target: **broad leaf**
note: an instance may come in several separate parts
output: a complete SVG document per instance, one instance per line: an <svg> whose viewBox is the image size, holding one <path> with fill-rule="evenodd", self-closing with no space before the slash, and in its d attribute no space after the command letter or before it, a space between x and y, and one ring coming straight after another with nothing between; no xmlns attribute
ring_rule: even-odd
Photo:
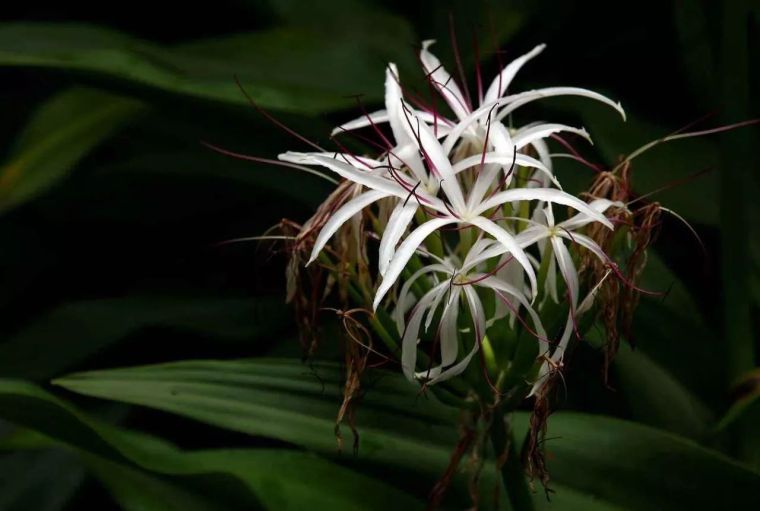
<svg viewBox="0 0 760 511"><path fill-rule="evenodd" d="M266 298L257 299L168 296L131 296L133 297L75 302L62 305L44 315L0 345L0 373L7 377L23 377L33 379L50 378L73 366L102 349L146 328L165 328L196 333L222 340L248 341L262 335L272 334L285 325L289 313L281 300Z"/></svg>
<svg viewBox="0 0 760 511"><path fill-rule="evenodd" d="M81 159L145 109L141 102L94 90L76 88L57 94L41 106L18 137L9 159L0 166L0 212L21 204L44 192L66 176Z"/></svg>
<svg viewBox="0 0 760 511"><path fill-rule="evenodd" d="M338 391L334 382L338 374L328 367L315 366L324 387L304 367L281 361L254 360L235 362L190 362L86 373L60 379L55 383L84 394L149 406L200 420L217 426L258 435L268 435L329 454L334 448L330 434ZM682 438L646 427L612 419L576 414L558 414L550 420L550 435L561 437L549 442L552 475L558 484L619 506L664 509L682 509L684 504L716 506L745 504L760 499L760 475L745 469L720 455ZM452 416L432 401L415 402L407 398L397 378L386 377L378 387L368 392L365 408L360 410L361 459L427 474L434 467L446 466L441 447L451 441L441 423ZM710 487L709 495L696 490Z"/></svg>
<svg viewBox="0 0 760 511"><path fill-rule="evenodd" d="M129 503L131 508L140 505L159 509L164 498L180 498L179 502L195 502L193 509L207 509L211 507L223 509L252 509L251 493L266 509L297 510L312 506L339 510L368 509L387 509L387 499L400 509L418 509L421 504L396 488L309 453L284 449L220 449L196 451L182 451L159 439L118 429L89 417L72 406L29 384L18 380L0 380L0 415L20 425L36 430L53 439L88 454L84 457L105 480L119 501ZM169 477L165 482L141 473L137 469ZM203 492L206 504L192 500L195 492ZM133 485L147 485L145 493L135 494Z"/></svg>
<svg viewBox="0 0 760 511"><path fill-rule="evenodd" d="M388 16L382 23L352 39L342 39L334 33L329 36L301 28L284 28L222 37L171 47L151 43L114 30L79 24L11 23L0 25L0 65L41 68L77 73L97 84L144 93L157 90L165 93L244 105L248 102L235 83L235 75L255 101L263 107L301 113L316 113L355 105L352 94L366 94L371 98L381 97L383 69L386 58L405 49L405 41L397 38L388 41L396 48L394 53L376 34L410 32L404 21Z"/></svg>

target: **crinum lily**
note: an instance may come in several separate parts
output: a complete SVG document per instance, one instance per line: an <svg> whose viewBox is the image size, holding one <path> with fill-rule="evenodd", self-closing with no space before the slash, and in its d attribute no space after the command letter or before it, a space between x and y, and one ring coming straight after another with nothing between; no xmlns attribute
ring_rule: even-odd
<svg viewBox="0 0 760 511"><path fill-rule="evenodd" d="M389 196L394 197L406 208L411 197L433 217L412 230L395 252L389 262L372 304L375 309L397 279L416 250L432 232L452 224L475 227L492 236L508 251L523 268L530 282L533 296L537 294L536 276L527 256L510 231L489 218L491 211L504 204L522 201L539 201L569 206L612 229L612 225L606 217L581 200L563 191L551 188L514 188L498 191L499 180L497 174L482 169L467 198L458 177L463 169L478 166L478 160L471 158L453 164L431 128L417 118L414 112L405 110L406 129L412 136L423 161L431 174L438 178L443 197L434 196L426 190L409 189L409 183L399 182L398 177L374 172L370 163L358 157L344 161L324 153L286 153L280 156L282 160L300 164L322 165L344 178L371 189L351 200L336 212L320 234L312 252L312 261L333 233L348 219L377 200ZM397 221L385 228L395 236L405 231L413 218L409 217ZM517 162L519 146L510 140L513 162ZM540 167L540 163L522 155L521 160ZM498 185L487 197L486 194L493 185ZM480 178L485 175L491 182ZM503 158L498 154L490 158ZM368 168L360 168L359 162Z"/></svg>
<svg viewBox="0 0 760 511"><path fill-rule="evenodd" d="M498 242L488 239L480 239L473 245L461 265L455 265L453 258L441 259L420 269L408 278L401 289L394 314L402 341L402 370L409 380L422 380L429 385L452 378L464 371L480 347L488 322L477 288L493 292L498 299L510 305L514 302L527 310L538 338L547 341L546 334L539 316L530 304L523 290L500 278L482 268L489 259L482 254ZM421 371L416 371L417 359L417 347L423 322L425 332L429 329L439 307L442 309L438 331L441 363ZM459 332L458 321L462 298L467 303L474 333L473 345L467 355L457 362L459 347ZM411 288L420 279L428 279L433 287L417 300ZM405 317L411 308L411 314L406 322Z"/></svg>

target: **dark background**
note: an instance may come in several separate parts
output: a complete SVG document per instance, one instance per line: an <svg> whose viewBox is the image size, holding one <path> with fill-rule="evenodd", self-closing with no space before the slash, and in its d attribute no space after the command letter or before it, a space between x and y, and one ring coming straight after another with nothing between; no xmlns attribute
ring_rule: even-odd
<svg viewBox="0 0 760 511"><path fill-rule="evenodd" d="M145 111L47 181L21 203L2 208L0 223L0 374L40 382L72 371L198 358L233 358L265 354L300 355L290 311L284 305L284 260L267 245L219 242L259 234L283 218L305 220L330 189L326 182L288 170L230 159L201 146L201 140L265 158L302 146L243 103L177 94L107 74L47 66L8 64L6 39L0 36L0 155L10 164L19 153L16 137L43 103L69 87L91 86L142 101ZM3 7L3 22L83 22L117 30L163 49L235 33L288 27L309 32L332 47L322 62L316 47L309 65L284 44L263 57L243 48L212 79L219 81L273 74L272 83L326 90L336 98L330 108L267 108L309 138L326 143L331 126L358 115L350 94L364 94L362 101L373 108L381 103L383 63L390 58L400 63L402 77L423 90L414 55L421 39L437 38L436 55L453 71L449 26L451 15L467 68L473 69L472 36L478 39L485 78L497 71L496 45L508 61L544 41L549 48L522 71L514 85L521 89L553 85L575 85L603 92L621 101L630 117L626 125L593 103L553 100L532 106L525 115L586 126L597 144L581 147L584 155L607 166L638 147L710 114L695 130L758 118L759 10L749 3L701 1L365 2L300 2L224 1L175 4L139 0L124 4L18 2ZM745 378L744 392L752 392L750 372L757 364L757 206L757 127L658 146L634 162L634 187L642 194L669 184L670 189L651 197L686 218L700 234L707 254L680 221L666 217L645 282L651 288L671 291L665 299L644 299L635 328L638 349L718 418L731 406L735 384ZM757 466L760 455L756 439L741 423L727 435L713 437L675 416L651 411L668 403L647 405L663 395L646 370L622 366L613 371L611 389L602 385L600 352L585 344L575 353L567 376L567 395L560 407L623 417L684 434ZM271 444L156 412L118 409L123 424L151 431L186 447ZM566 161L557 171L568 189L583 190L593 177L585 168ZM110 499L97 484L85 480L68 506ZM369 40L367 53L350 54L357 39ZM7 166L0 169L0 205L8 192L1 185ZM709 167L713 171L693 181L687 177ZM15 49L33 43L14 36ZM337 350L326 342L325 358Z"/></svg>

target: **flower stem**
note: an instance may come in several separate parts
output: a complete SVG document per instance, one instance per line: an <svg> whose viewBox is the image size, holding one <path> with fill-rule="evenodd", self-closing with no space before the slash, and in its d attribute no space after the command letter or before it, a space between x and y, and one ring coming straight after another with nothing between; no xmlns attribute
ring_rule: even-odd
<svg viewBox="0 0 760 511"><path fill-rule="evenodd" d="M508 426L507 417L501 407L496 407L493 412L493 419L491 427L491 438L495 453L499 456L506 452L506 458L500 469L502 478L511 510L516 511L534 511L534 506L532 496L527 483L524 470L517 449L513 431Z"/></svg>

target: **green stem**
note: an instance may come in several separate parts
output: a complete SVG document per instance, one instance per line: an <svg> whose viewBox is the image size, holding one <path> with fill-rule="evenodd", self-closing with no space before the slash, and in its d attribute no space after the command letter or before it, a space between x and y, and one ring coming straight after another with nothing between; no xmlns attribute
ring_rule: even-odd
<svg viewBox="0 0 760 511"><path fill-rule="evenodd" d="M501 474L510 507L514 511L534 511L534 506L532 496L527 483L524 470L517 449L513 430L507 428L506 417L502 408L498 407L493 410L493 419L491 427L491 438L495 453L499 456L506 451L507 455L505 463L501 466Z"/></svg>

